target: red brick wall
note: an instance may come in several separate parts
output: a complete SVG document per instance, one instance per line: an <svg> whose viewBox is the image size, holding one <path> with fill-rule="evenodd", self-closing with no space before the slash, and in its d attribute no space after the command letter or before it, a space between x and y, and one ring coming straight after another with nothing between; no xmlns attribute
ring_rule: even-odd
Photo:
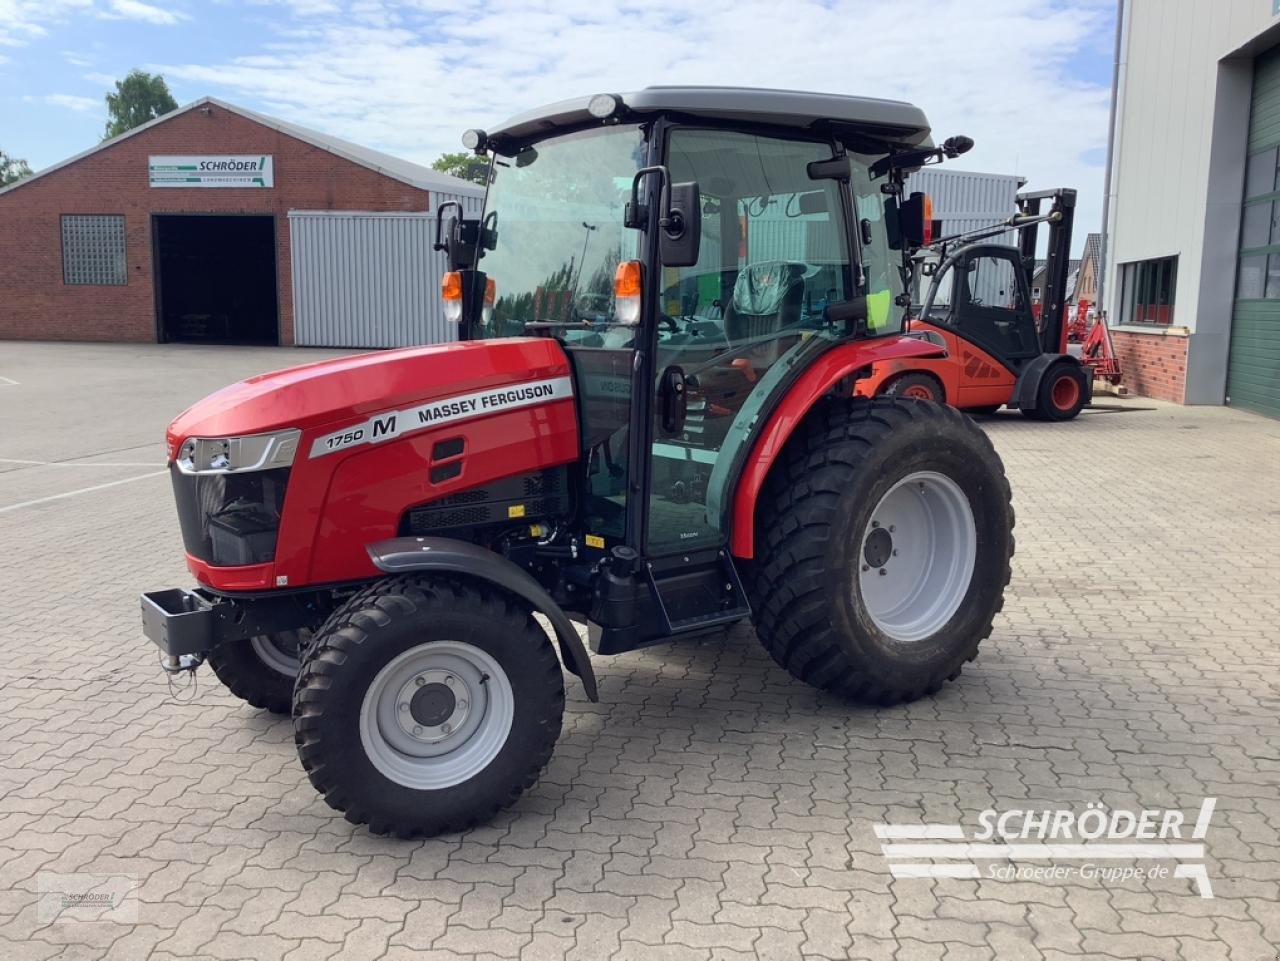
<svg viewBox="0 0 1280 961"><path fill-rule="evenodd" d="M294 342L288 210L309 209L392 211L429 209L429 194L212 104L208 116L198 107L0 196L0 339L77 340L153 342L157 339L152 260L151 213L233 213L274 215L276 224L278 296L281 344ZM60 214L124 214L128 281L125 286L84 286L63 284ZM148 187L148 155L236 154L273 156L275 186L269 189Z"/></svg>
<svg viewBox="0 0 1280 961"><path fill-rule="evenodd" d="M1123 374L1123 384L1137 394L1182 404L1184 399L1188 337L1159 331L1149 333L1120 330L1112 330L1112 340Z"/></svg>

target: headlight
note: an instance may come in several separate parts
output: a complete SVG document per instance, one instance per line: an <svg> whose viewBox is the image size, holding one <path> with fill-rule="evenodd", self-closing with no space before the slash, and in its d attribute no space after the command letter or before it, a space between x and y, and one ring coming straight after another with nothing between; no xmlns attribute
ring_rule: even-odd
<svg viewBox="0 0 1280 961"><path fill-rule="evenodd" d="M296 454L301 431L297 429L287 429L271 433L224 438L188 438L180 445L175 462L181 472L187 474L218 474L265 470L290 466Z"/></svg>

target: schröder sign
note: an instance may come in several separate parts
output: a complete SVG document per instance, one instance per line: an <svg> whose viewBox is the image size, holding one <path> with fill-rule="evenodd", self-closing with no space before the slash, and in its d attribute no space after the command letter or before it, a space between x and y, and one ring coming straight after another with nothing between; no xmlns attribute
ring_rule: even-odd
<svg viewBox="0 0 1280 961"><path fill-rule="evenodd" d="M206 155L202 156L149 156L149 183L151 187L229 188L273 188L273 155Z"/></svg>

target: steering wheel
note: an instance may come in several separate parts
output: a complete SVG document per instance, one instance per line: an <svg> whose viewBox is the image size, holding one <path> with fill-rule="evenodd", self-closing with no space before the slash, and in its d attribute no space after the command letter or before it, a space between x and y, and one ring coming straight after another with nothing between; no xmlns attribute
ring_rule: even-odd
<svg viewBox="0 0 1280 961"><path fill-rule="evenodd" d="M677 334L681 332L681 329L678 323L675 319L664 313L659 313L659 322L666 325L672 333Z"/></svg>

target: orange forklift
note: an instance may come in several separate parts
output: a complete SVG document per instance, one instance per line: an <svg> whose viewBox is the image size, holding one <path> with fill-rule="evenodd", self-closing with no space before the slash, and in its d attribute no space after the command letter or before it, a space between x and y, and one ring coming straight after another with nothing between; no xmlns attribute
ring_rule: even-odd
<svg viewBox="0 0 1280 961"><path fill-rule="evenodd" d="M1017 195L1018 213L998 225L926 243L917 255L919 277L929 282L919 305L912 309L907 331L946 349L944 356L902 358L875 363L870 376L856 382L855 395L912 397L949 404L973 413L992 413L1006 405L1034 419L1056 421L1073 419L1092 399L1091 369L1069 353L1064 315L1076 190L1061 188ZM1043 222L1049 225L1045 291L1039 319L1033 310L1029 279L1034 272L1038 226ZM1018 231L1019 246L985 242L1011 229ZM929 205L924 195L912 194L911 202ZM1046 213L1040 213L1045 201L1051 205Z"/></svg>

